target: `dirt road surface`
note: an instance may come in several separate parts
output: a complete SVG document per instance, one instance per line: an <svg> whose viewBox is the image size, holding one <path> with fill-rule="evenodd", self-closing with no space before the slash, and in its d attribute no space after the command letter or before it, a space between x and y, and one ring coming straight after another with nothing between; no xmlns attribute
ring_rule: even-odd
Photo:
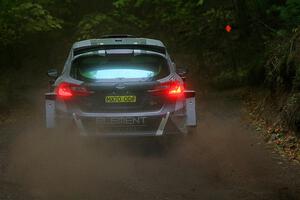
<svg viewBox="0 0 300 200"><path fill-rule="evenodd" d="M63 199L82 200L111 200L184 200L233 200L237 199L254 200L293 200L300 199L300 165L286 160L272 152L272 147L267 145L255 130L244 118L245 114L241 111L239 99L235 95L227 94L209 93L198 98L199 124L194 134L165 143L160 143L155 140L142 139L81 141L75 137L49 137L42 128L42 108L36 99L29 99L27 109L23 112L16 114L17 120L0 126L0 199L57 200ZM34 112L28 113L28 110L38 110Z"/></svg>

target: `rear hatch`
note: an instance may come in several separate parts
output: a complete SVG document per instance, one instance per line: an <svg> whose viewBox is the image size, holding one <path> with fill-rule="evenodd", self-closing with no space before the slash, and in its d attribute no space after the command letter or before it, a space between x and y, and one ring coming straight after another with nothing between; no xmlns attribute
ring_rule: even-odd
<svg viewBox="0 0 300 200"><path fill-rule="evenodd" d="M136 55L130 51L120 51L116 50L110 52L110 54L94 55L96 54L82 56L78 58L73 62L71 70L71 76L78 80L84 81L84 85L91 93L91 95L75 98L72 102L73 106L77 106L81 111L90 113L101 112L138 112L155 111L160 110L166 101L163 96L153 95L150 91L158 85L158 80L163 78L171 74L167 60L162 56L154 54L142 54Z"/></svg>

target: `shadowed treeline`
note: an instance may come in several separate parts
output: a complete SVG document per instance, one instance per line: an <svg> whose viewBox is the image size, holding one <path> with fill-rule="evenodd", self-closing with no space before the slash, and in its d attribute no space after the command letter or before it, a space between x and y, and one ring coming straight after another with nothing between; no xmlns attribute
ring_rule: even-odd
<svg viewBox="0 0 300 200"><path fill-rule="evenodd" d="M288 96L292 98L291 102L297 103L299 98L296 94L300 87L300 61L297 55L297 48L299 32L297 28L300 22L300 3L296 0L271 1L267 0L196 0L167 0L163 1L153 0L54 0L0 0L0 65L1 69L0 80L0 107L2 111L9 111L10 105L23 98L22 93L43 83L46 87L47 82L44 73L48 68L61 68L71 43L79 39L96 38L105 34L127 33L138 36L158 38L164 41L172 54L185 54L194 56L199 64L195 66L189 66L194 72L207 79L209 84L222 89L243 86L261 85L272 93L283 90L291 92ZM229 34L224 29L227 24L232 25L232 30ZM297 110L297 106L292 106L291 112Z"/></svg>

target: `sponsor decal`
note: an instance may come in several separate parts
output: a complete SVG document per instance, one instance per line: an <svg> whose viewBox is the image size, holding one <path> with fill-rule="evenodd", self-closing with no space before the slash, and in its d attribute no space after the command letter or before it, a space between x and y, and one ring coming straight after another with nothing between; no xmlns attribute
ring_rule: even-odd
<svg viewBox="0 0 300 200"><path fill-rule="evenodd" d="M109 118L98 118L97 120L97 124L102 125L131 125L140 126L144 126L146 121L147 117L113 117Z"/></svg>

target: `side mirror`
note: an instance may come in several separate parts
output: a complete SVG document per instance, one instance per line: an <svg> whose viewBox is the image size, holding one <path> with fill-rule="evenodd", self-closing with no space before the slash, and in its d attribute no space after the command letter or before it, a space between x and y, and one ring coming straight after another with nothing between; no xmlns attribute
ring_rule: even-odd
<svg viewBox="0 0 300 200"><path fill-rule="evenodd" d="M58 70L56 69L49 69L47 72L48 77L51 78L56 79L58 76Z"/></svg>

